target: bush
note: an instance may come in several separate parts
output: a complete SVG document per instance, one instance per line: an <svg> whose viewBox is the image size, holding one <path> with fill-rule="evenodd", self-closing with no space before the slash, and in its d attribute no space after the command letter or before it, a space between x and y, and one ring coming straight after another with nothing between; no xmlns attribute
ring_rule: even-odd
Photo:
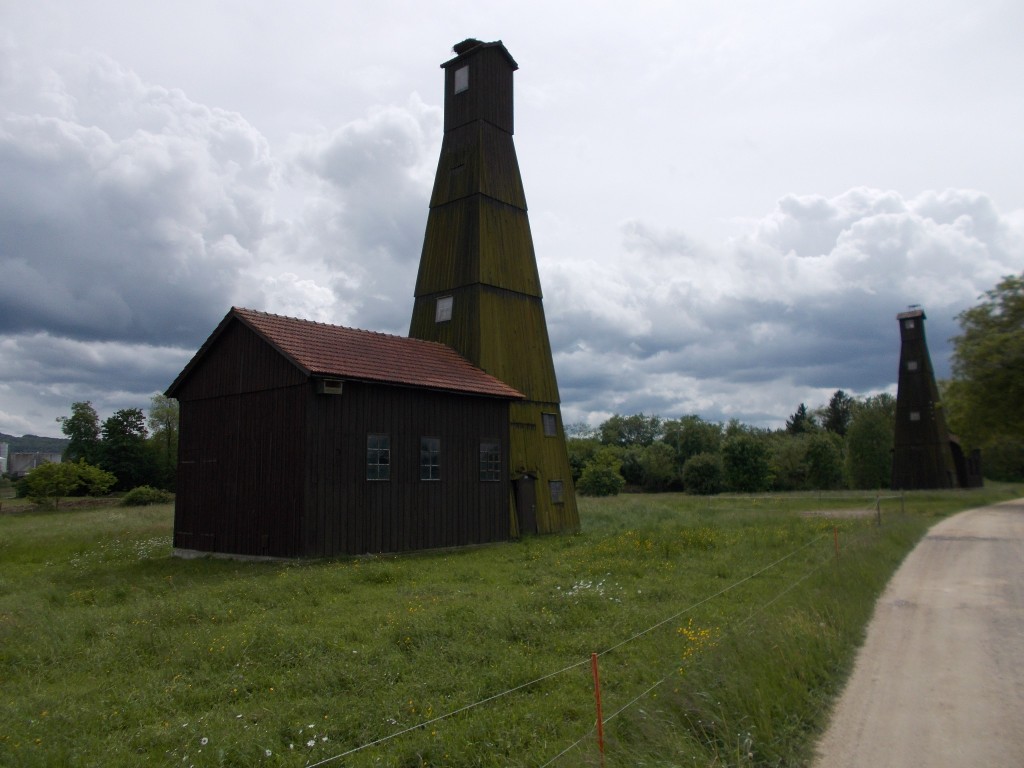
<svg viewBox="0 0 1024 768"><path fill-rule="evenodd" d="M713 495L719 493L722 489L723 470L719 454L704 452L690 457L684 465L682 471L682 480L685 491L690 494L705 495Z"/></svg>
<svg viewBox="0 0 1024 768"><path fill-rule="evenodd" d="M173 500L173 495L165 490L154 488L147 485L137 487L126 493L121 502L121 506L131 507L136 506L143 506L167 503Z"/></svg>
<svg viewBox="0 0 1024 768"><path fill-rule="evenodd" d="M583 495L592 496L612 496L617 495L625 485L625 480L620 473L621 463L612 450L607 448L599 451L591 462L586 465L576 487L577 491Z"/></svg>
<svg viewBox="0 0 1024 768"><path fill-rule="evenodd" d="M47 463L32 470L19 484L19 495L24 495L37 504L59 506L60 499L68 496L83 495L98 496L106 494L116 481L116 476L81 460L76 462Z"/></svg>

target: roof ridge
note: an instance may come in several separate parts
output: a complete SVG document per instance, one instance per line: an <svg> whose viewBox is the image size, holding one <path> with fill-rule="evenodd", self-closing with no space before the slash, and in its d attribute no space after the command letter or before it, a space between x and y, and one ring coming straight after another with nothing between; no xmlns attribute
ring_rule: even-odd
<svg viewBox="0 0 1024 768"><path fill-rule="evenodd" d="M422 339L415 337L378 331L297 317L237 306L232 306L232 311L259 315L265 317L287 320L315 325L327 328L334 328L368 334L384 338L395 339L419 344L437 346L454 353L474 367L479 368L448 345L438 341Z"/></svg>

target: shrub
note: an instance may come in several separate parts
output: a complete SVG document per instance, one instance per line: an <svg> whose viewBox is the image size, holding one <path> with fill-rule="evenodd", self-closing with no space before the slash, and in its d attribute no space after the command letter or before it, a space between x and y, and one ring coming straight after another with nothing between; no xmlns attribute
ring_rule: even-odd
<svg viewBox="0 0 1024 768"><path fill-rule="evenodd" d="M617 495L625 485L625 480L620 473L621 463L614 452L606 448L599 451L591 462L586 465L576 487L577 491L583 495L592 496L612 496Z"/></svg>
<svg viewBox="0 0 1024 768"><path fill-rule="evenodd" d="M76 462L47 463L32 470L19 484L19 492L37 504L58 506L61 498L74 495L85 495L98 496L107 493L117 480L114 475L81 460Z"/></svg>
<svg viewBox="0 0 1024 768"><path fill-rule="evenodd" d="M707 495L713 495L719 493L722 489L723 468L718 453L703 452L690 457L683 466L682 473L682 480L685 491L690 494Z"/></svg>
<svg viewBox="0 0 1024 768"><path fill-rule="evenodd" d="M145 485L134 488L126 493L121 502L121 506L143 506L170 502L173 498L172 494L164 490Z"/></svg>

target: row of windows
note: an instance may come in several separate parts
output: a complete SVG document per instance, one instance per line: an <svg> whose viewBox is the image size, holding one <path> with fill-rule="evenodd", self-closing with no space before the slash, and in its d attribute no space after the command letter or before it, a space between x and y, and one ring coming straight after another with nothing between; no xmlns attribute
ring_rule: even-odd
<svg viewBox="0 0 1024 768"><path fill-rule="evenodd" d="M367 438L367 480L390 480L391 459L390 434L369 434ZM502 464L499 440L485 439L480 442L479 451L479 480L489 482L502 480ZM441 439L434 437L420 437L420 479L426 481L441 480Z"/></svg>

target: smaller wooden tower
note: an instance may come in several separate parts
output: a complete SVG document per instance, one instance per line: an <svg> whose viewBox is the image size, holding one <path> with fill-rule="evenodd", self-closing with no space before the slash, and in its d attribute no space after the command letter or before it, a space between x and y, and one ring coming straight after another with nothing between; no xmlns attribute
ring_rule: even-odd
<svg viewBox="0 0 1024 768"><path fill-rule="evenodd" d="M896 409L892 474L892 489L897 490L952 488L959 484L948 430L926 342L924 326L925 312L915 307L897 315L901 337L901 348Z"/></svg>
<svg viewBox="0 0 1024 768"><path fill-rule="evenodd" d="M454 46L456 57L441 65L444 72L444 131L419 268L409 336L446 344L480 368L526 395L511 406L509 464L514 486L514 521L521 533L577 530L579 521L560 409L560 402L522 180L513 141L513 73L519 67L500 41L487 43L469 39Z"/></svg>

